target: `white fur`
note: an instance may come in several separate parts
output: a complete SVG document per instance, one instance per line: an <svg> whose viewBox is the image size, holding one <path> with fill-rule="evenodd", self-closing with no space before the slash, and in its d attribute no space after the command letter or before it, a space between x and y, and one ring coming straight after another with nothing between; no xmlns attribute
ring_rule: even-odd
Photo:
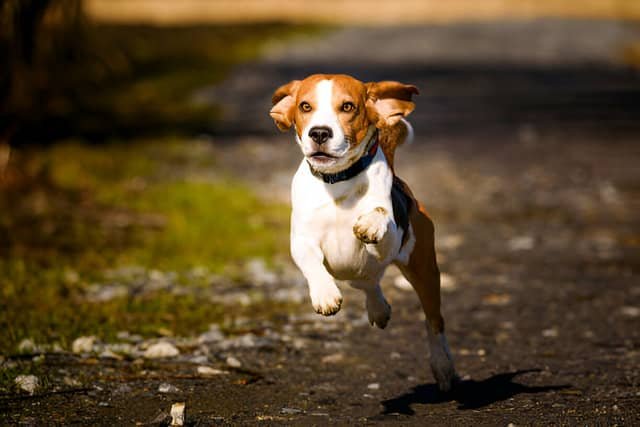
<svg viewBox="0 0 640 427"><path fill-rule="evenodd" d="M386 267L398 258L403 233L395 224L390 194L393 175L382 152L379 148L371 165L364 171L352 179L329 185L312 175L306 160L302 161L293 179L292 192L291 249L294 260L307 279L314 308L322 314L333 314L339 310L341 299L336 282L342 281L364 291L367 295L370 320L382 327L387 324L389 308L378 285ZM378 243L365 243L356 237L353 226L359 223L377 237ZM385 216L375 208L383 208L386 212Z"/></svg>

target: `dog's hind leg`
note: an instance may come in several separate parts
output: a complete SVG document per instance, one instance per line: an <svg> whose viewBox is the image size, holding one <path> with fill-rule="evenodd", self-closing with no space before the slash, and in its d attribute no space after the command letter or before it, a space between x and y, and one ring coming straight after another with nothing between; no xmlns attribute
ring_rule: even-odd
<svg viewBox="0 0 640 427"><path fill-rule="evenodd" d="M366 296L366 307L369 321L371 325L375 325L382 329L386 328L391 316L391 307L385 298L379 283L361 282L356 281L350 283L352 287L363 291Z"/></svg>
<svg viewBox="0 0 640 427"><path fill-rule="evenodd" d="M436 260L434 244L434 225L422 207L417 206L412 209L410 220L415 238L415 245L406 264L397 263L399 267L418 295L426 318L429 352L429 360L431 369L440 389L444 391L449 391L457 377L444 331L444 322L440 310L440 275Z"/></svg>

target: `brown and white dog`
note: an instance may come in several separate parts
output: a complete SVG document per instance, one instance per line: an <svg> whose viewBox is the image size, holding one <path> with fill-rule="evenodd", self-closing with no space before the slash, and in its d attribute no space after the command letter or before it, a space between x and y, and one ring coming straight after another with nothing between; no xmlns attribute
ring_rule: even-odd
<svg viewBox="0 0 640 427"><path fill-rule="evenodd" d="M426 318L431 369L440 389L445 391L451 388L456 375L444 332L444 322L440 312L440 275L435 256L433 223L422 206L414 197L406 184L394 174L393 161L396 147L412 135L412 127L403 119L416 107L410 98L419 92L416 87L391 81L364 83L346 75L318 75L292 81L278 88L273 95L270 114L279 129L284 131L293 126L296 132L296 141L305 155L292 181L291 251L294 260L308 282L312 304L316 312L326 315L338 313L343 298L336 283L346 283L365 292L369 322L383 329L390 319L391 309L382 292L379 283L387 266L394 262L418 293Z"/></svg>

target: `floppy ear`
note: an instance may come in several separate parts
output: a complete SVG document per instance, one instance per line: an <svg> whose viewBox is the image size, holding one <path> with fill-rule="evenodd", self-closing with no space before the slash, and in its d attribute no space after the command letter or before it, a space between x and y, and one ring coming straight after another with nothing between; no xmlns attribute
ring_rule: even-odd
<svg viewBox="0 0 640 427"><path fill-rule="evenodd" d="M293 118L295 111L295 103L296 93L300 83L300 80L294 80L276 89L272 97L272 101L273 107L270 111L270 115L273 119L277 127L282 131L288 130L293 125Z"/></svg>
<svg viewBox="0 0 640 427"><path fill-rule="evenodd" d="M415 104L411 101L412 95L419 94L417 87L393 81L384 81L380 82L372 82L364 84L367 90L367 110L373 117L377 127L392 126L398 123L400 119L410 114L415 109Z"/></svg>

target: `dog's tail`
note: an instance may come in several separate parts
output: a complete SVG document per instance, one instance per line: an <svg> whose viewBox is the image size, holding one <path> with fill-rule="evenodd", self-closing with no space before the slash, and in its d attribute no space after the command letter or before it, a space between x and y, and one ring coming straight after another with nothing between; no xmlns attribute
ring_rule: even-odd
<svg viewBox="0 0 640 427"><path fill-rule="evenodd" d="M389 127L385 127L379 130L379 142L381 147L390 166L393 170L395 151L397 147L405 143L412 144L414 137L414 132L410 123L403 118L396 125Z"/></svg>

